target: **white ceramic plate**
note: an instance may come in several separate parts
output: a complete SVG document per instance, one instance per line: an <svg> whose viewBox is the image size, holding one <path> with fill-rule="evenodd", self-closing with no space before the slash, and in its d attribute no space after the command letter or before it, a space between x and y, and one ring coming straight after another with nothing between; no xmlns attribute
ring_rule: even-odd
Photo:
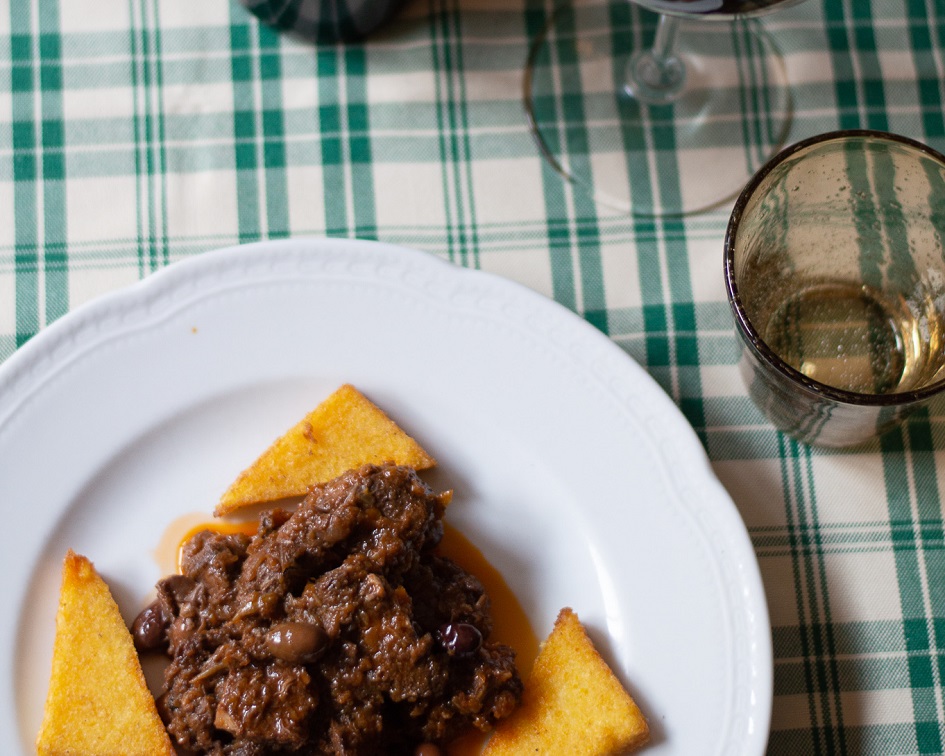
<svg viewBox="0 0 945 756"><path fill-rule="evenodd" d="M654 738L645 754L762 755L766 745L772 695L772 663L769 624L757 563L739 513L713 474L697 437L672 402L640 367L604 336L561 306L507 280L455 267L424 253L373 243L335 240L265 243L210 253L171 266L141 283L78 309L46 329L0 366L0 506L7 537L0 558L6 601L0 617L0 736L11 740L4 753L32 753L47 684L62 556L68 547L91 558L109 583L128 621L146 602L161 570L154 556L164 533L184 516L210 512L222 489L273 439L343 382L357 385L439 459L431 483L457 491L448 516L506 577L540 636L547 634L560 608L571 605L648 717Z"/></svg>

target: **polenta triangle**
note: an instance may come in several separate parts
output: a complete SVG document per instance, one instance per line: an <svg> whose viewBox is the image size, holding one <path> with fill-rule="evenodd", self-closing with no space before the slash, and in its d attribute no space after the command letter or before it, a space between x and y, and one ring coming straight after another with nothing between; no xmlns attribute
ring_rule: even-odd
<svg viewBox="0 0 945 756"><path fill-rule="evenodd" d="M633 750L643 745L650 738L647 722L632 698L594 647L578 617L570 608L563 608L551 633L542 645L524 690L521 705L506 719L500 720L482 756L519 756L523 754L567 754L571 756L608 756Z"/></svg>
<svg viewBox="0 0 945 756"><path fill-rule="evenodd" d="M53 653L51 677L42 726L36 744L39 756L170 756L175 753L146 684L130 633L108 588L89 560L69 550L65 558Z"/></svg>
<svg viewBox="0 0 945 756"><path fill-rule="evenodd" d="M346 384L338 389L274 443L249 467L242 472L220 499L214 514L220 516L245 506L306 494L313 485L331 480L348 470L369 463L391 463L424 469L434 466L436 461L383 412L351 385Z"/></svg>

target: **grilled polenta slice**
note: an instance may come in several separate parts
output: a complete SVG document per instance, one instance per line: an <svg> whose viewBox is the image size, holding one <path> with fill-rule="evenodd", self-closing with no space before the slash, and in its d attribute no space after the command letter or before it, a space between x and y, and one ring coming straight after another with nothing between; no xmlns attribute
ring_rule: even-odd
<svg viewBox="0 0 945 756"><path fill-rule="evenodd" d="M526 754L567 754L571 756L607 756L628 751L644 744L649 736L647 723L634 701L596 650L575 613L568 607L560 612L552 631L542 646L525 686L521 705L510 717L499 722L482 756L522 756Z"/></svg>
<svg viewBox="0 0 945 756"><path fill-rule="evenodd" d="M40 732L36 744L38 756L174 756L174 751L145 681L131 635L107 586L88 559L71 551L65 556L53 654L51 679Z"/></svg>
<svg viewBox="0 0 945 756"><path fill-rule="evenodd" d="M274 443L249 467L242 472L223 495L214 512L218 517L243 507L306 494L313 485L331 480L348 470L369 463L377 464L390 463L409 466L419 470L434 466L436 461L383 412L351 385L346 384L338 389Z"/></svg>

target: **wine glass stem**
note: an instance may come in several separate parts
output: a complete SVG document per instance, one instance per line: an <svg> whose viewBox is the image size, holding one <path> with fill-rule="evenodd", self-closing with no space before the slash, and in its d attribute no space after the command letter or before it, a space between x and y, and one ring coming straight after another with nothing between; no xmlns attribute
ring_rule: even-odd
<svg viewBox="0 0 945 756"><path fill-rule="evenodd" d="M681 92L685 84L686 73L684 63L675 53L675 45L679 24L678 18L662 14L659 19L653 43L649 49L637 53L630 58L627 67L625 89L632 97L645 104L666 104L672 102Z"/></svg>

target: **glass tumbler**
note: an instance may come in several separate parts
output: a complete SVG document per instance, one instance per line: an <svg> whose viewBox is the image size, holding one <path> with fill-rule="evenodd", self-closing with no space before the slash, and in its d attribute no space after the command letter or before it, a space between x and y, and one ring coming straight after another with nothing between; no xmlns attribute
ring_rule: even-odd
<svg viewBox="0 0 945 756"><path fill-rule="evenodd" d="M852 130L827 133L799 142L774 157L749 182L735 204L725 237L725 276L728 296L742 345L741 371L752 399L775 426L803 442L828 447L851 447L887 431L945 387L945 156L910 138L877 131Z"/></svg>

